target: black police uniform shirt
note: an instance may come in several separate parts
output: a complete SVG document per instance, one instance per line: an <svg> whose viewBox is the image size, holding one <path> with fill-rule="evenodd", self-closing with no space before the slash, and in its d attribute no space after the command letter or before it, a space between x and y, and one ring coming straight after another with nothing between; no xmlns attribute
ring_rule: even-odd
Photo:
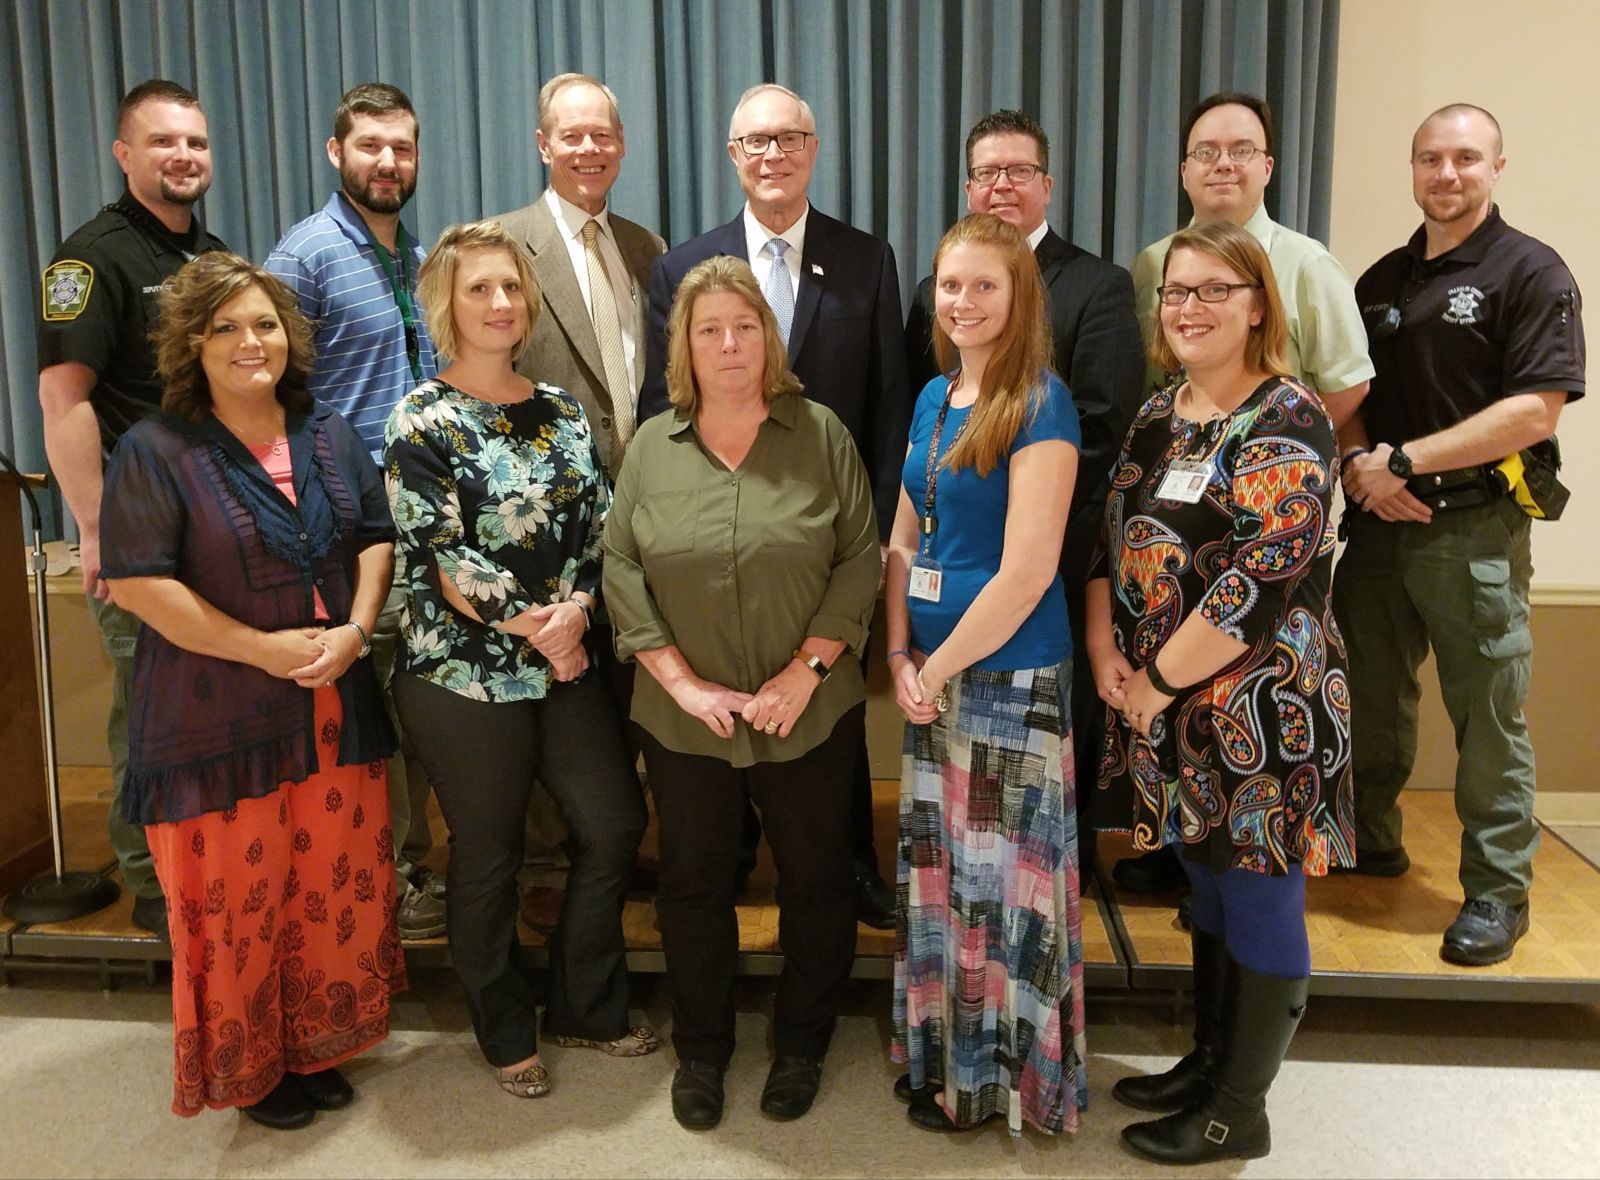
<svg viewBox="0 0 1600 1180"><path fill-rule="evenodd" d="M1493 206L1485 222L1456 248L1434 259L1425 259L1425 229L1420 227L1405 246L1382 257L1356 282L1356 297L1369 333L1370 356L1377 371L1361 410L1371 443L1397 445L1447 428L1509 396L1534 391L1565 391L1572 402L1585 392L1585 346L1581 320L1581 297L1571 273L1555 250L1508 225ZM1391 310L1398 309L1398 328Z"/></svg>
<svg viewBox="0 0 1600 1180"><path fill-rule="evenodd" d="M158 295L169 278L189 260L206 251L227 249L222 241L204 230L197 216L186 235L173 234L126 189L119 200L105 208L66 239L42 274L41 310L37 338L38 369L73 361L91 368L98 378L89 396L99 424L103 451L108 454L127 429L160 405L162 387L149 334L158 317Z"/></svg>

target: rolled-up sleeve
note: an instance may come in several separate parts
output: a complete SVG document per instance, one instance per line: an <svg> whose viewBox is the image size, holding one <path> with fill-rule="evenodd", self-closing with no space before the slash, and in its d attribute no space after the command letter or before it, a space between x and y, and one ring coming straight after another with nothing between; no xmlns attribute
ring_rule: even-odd
<svg viewBox="0 0 1600 1180"><path fill-rule="evenodd" d="M858 657L862 654L875 602L881 570L877 523L871 486L864 466L848 434L841 430L841 437L832 440L831 465L838 504L832 572L821 600L805 631L810 636L844 642Z"/></svg>
<svg viewBox="0 0 1600 1180"><path fill-rule="evenodd" d="M644 446L631 447L624 461L606 518L604 531L603 598L613 625L615 652L620 661L632 660L636 653L674 645L673 636L649 590L632 519L639 496Z"/></svg>

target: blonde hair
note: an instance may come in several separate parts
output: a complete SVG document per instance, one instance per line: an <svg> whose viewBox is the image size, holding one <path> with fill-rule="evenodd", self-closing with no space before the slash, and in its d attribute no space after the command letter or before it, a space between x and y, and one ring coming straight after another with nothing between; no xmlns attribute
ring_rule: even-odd
<svg viewBox="0 0 1600 1180"><path fill-rule="evenodd" d="M427 329L437 354L454 359L457 355L458 340L453 313L454 281L462 252L470 250L501 250L509 255L517 272L527 312L526 333L514 344L512 361L519 360L527 347L540 312L540 290L531 261L521 243L511 236L496 219L449 226L443 231L419 269L416 295L423 308Z"/></svg>
<svg viewBox="0 0 1600 1180"><path fill-rule="evenodd" d="M984 477L1008 454L1025 419L1036 412L1053 360L1053 341L1046 312L1046 296L1034 252L1017 227L989 213L974 213L961 218L943 237L934 258L935 291L940 263L952 249L962 246L983 246L997 251L1004 260L1011 282L1013 301L982 378L967 428L940 462L951 472L970 465ZM941 372L952 373L958 366L958 352L935 315L933 334L934 353Z"/></svg>
<svg viewBox="0 0 1600 1180"><path fill-rule="evenodd" d="M689 335L694 305L700 297L721 293L733 293L743 298L761 320L764 349L762 394L767 403L783 394L801 392L801 383L788 368L787 352L774 314L765 299L747 262L732 256L718 255L699 263L688 272L678 287L667 325L668 346L667 387L671 404L682 413L693 414L698 407L699 387L694 374Z"/></svg>
<svg viewBox="0 0 1600 1180"><path fill-rule="evenodd" d="M1244 358L1247 369L1253 372L1294 376L1287 363L1287 321L1269 258L1258 240L1248 231L1227 221L1210 221L1191 226L1174 235L1163 261L1163 278L1175 252L1186 249L1214 258L1257 287L1262 315L1261 322L1251 328L1245 346ZM1149 351L1150 360L1164 373L1173 373L1182 367L1166 338L1164 329L1154 332Z"/></svg>

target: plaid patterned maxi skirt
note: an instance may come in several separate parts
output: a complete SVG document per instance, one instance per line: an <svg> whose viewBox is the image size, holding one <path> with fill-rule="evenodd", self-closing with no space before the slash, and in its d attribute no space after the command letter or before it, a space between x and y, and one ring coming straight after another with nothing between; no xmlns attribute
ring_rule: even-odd
<svg viewBox="0 0 1600 1180"><path fill-rule="evenodd" d="M1078 862L1068 665L1009 671L966 671L948 682L949 710L929 726L906 726L899 816L898 879L900 901L895 960L893 1061L908 1065L913 1086L943 1082L945 1106L962 1128L1002 1115L1015 1136L1026 1123L1047 1134L1074 1130L1087 1101Z"/></svg>

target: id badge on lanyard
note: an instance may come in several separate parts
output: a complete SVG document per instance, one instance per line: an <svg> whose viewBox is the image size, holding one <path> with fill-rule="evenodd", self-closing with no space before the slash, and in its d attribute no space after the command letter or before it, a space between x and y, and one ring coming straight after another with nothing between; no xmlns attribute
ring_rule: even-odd
<svg viewBox="0 0 1600 1180"><path fill-rule="evenodd" d="M1190 504L1198 503L1209 483L1213 468L1211 462L1180 460L1171 462L1157 492L1158 499Z"/></svg>
<svg viewBox="0 0 1600 1180"><path fill-rule="evenodd" d="M941 599L943 574L942 565L931 555L932 539L938 528L937 514L935 510L938 475L939 448L947 415L951 405L952 391L948 391L935 422L928 449L924 511L919 520L921 543L909 571L908 597L937 604ZM971 419L970 414L958 428L950 445L954 448Z"/></svg>

